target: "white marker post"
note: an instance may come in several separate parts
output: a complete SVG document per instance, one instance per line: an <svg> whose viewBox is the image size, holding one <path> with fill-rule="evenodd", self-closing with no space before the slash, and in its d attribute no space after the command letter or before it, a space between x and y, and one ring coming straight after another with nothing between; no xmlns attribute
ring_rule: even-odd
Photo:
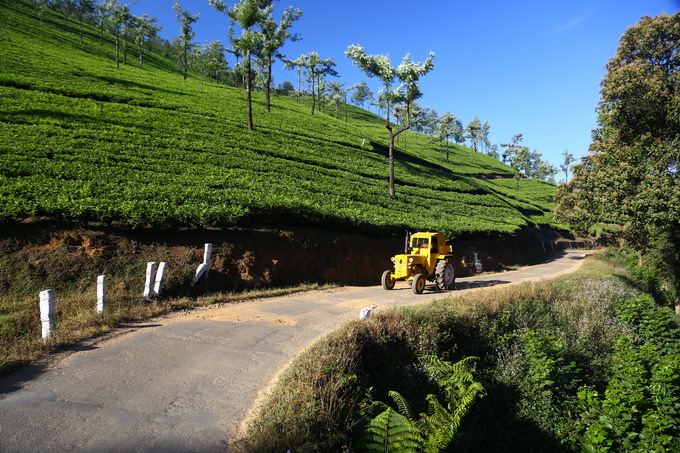
<svg viewBox="0 0 680 453"><path fill-rule="evenodd" d="M371 308L364 308L360 310L359 317L360 320L368 320L371 316L372 311Z"/></svg>
<svg viewBox="0 0 680 453"><path fill-rule="evenodd" d="M165 276L166 272L166 262L161 262L158 267L155 278L155 283L153 289L154 295L159 296L162 290L162 282Z"/></svg>
<svg viewBox="0 0 680 453"><path fill-rule="evenodd" d="M148 262L146 269L146 277L144 290L143 297L147 299L147 300L151 300L153 296L153 284L154 278L156 271L156 262Z"/></svg>
<svg viewBox="0 0 680 453"><path fill-rule="evenodd" d="M105 275L101 275L97 277L97 304L95 309L96 313L102 313L105 308L106 302L106 280Z"/></svg>
<svg viewBox="0 0 680 453"><path fill-rule="evenodd" d="M200 264L196 271L195 277L193 279L191 283L192 288L193 287L207 271L208 267L208 265L204 263Z"/></svg>
<svg viewBox="0 0 680 453"><path fill-rule="evenodd" d="M209 275L209 271L211 264L211 257L212 253L213 245L207 242L204 246L204 254L203 263L207 265L207 270L206 268L205 275L207 279Z"/></svg>
<svg viewBox="0 0 680 453"><path fill-rule="evenodd" d="M200 264L196 271L195 276L191 283L192 288L198 282L203 275L208 279L210 266L211 266L212 244L206 243L204 246L204 252L203 263Z"/></svg>
<svg viewBox="0 0 680 453"><path fill-rule="evenodd" d="M55 289L50 289L40 292L40 316L42 327L42 338L45 340L49 338L51 334L51 330L55 328L56 306Z"/></svg>

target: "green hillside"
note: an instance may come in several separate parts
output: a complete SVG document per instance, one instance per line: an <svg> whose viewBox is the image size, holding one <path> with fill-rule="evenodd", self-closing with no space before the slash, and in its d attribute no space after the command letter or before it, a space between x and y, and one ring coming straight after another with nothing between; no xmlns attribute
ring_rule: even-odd
<svg viewBox="0 0 680 453"><path fill-rule="evenodd" d="M100 48L98 30L86 26L83 45L79 44L76 22L46 11L39 21L30 3L14 1L0 7L0 221L38 216L119 223L132 226L194 226L305 225L328 226L368 232L401 231L405 228L438 230L457 236L479 233L512 233L525 226L551 223L554 186L539 180L521 180L518 188L511 169L487 156L453 144L449 162L421 135L408 131L399 145L395 170L398 200L389 199L386 154L387 137L382 118L349 105L349 122L334 118L330 106L324 113L311 116L307 104L297 104L294 99L274 97L270 115L264 111L264 95L254 94L255 131L248 132L243 90L182 78L173 63L151 53L140 68L135 45L129 45L127 63L116 69L111 35Z"/></svg>

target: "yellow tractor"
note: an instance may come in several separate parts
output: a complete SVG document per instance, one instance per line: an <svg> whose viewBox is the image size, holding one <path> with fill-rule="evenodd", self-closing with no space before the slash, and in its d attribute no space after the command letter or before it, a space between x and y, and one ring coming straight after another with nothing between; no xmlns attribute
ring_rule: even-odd
<svg viewBox="0 0 680 453"><path fill-rule="evenodd" d="M448 245L444 234L431 232L419 232L406 239L405 253L393 256L391 260L394 264L394 270L387 270L382 274L381 283L383 288L387 290L393 289L397 280L407 280L415 294L422 294L427 281L435 282L437 290L455 289L455 277L452 262L452 246Z"/></svg>

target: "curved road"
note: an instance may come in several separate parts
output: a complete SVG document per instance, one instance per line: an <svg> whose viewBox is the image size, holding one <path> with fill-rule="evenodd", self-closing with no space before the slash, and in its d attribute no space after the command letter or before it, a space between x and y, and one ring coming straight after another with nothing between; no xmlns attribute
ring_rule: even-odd
<svg viewBox="0 0 680 453"><path fill-rule="evenodd" d="M0 379L0 452L213 452L227 450L227 441L235 438L243 421L258 395L291 359L313 341L348 320L357 318L360 309L366 307L386 308L428 301L450 295L427 290L423 295L415 296L405 282L399 282L392 292L378 287L348 287L201 309L122 327L98 339L82 343L43 362L29 365L10 376ZM576 270L588 252L576 251L559 254L546 263L508 272L457 279L458 293L487 286L543 279Z"/></svg>

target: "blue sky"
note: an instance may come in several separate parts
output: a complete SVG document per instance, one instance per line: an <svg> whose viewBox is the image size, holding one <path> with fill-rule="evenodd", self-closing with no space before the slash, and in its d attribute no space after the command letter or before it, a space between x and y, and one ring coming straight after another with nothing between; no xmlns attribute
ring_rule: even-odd
<svg viewBox="0 0 680 453"><path fill-rule="evenodd" d="M303 40L285 45L283 53L292 58L311 51L317 51L322 58L333 57L338 64L339 80L349 85L365 80L375 92L379 86L376 80L366 78L343 54L349 44L361 44L368 54L388 54L396 66L408 51L416 61L423 61L430 50L436 52L435 69L422 79L420 105L435 109L439 114L450 111L467 124L476 116L490 124L490 138L493 143L507 143L515 133L524 133L524 145L536 150L555 165L560 165L565 148L579 158L587 152L591 131L596 125L596 109L599 98L599 84L605 73L605 64L614 55L620 35L644 15L672 14L680 9L680 0L521 1L429 1L375 0L332 2L313 0L281 0L276 3L278 12L291 5L302 9L303 15L295 24L294 31L300 33ZM182 7L201 16L194 26L197 42L220 40L227 45L228 18L210 7L207 0L181 0ZM140 0L133 8L133 13L155 15L164 26L161 35L170 40L180 31L172 9L173 0ZM296 78L279 63L274 69L275 83Z"/></svg>

